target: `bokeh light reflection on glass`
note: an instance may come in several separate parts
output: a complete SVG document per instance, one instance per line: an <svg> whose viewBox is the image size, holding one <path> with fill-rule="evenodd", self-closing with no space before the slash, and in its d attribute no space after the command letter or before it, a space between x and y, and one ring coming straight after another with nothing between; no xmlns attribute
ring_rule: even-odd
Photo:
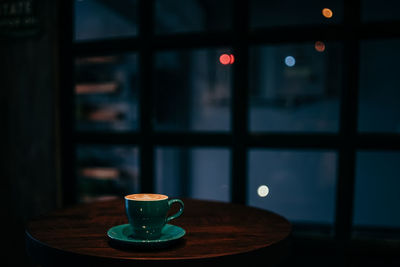
<svg viewBox="0 0 400 267"><path fill-rule="evenodd" d="M234 55L232 54L230 54L230 64L233 64L235 60Z"/></svg>
<svg viewBox="0 0 400 267"><path fill-rule="evenodd" d="M314 46L316 51L320 52L324 52L326 47L324 42L320 41L316 41Z"/></svg>
<svg viewBox="0 0 400 267"><path fill-rule="evenodd" d="M333 11L331 9L327 8L323 8L322 10L322 14L324 17L329 19L333 17Z"/></svg>
<svg viewBox="0 0 400 267"><path fill-rule="evenodd" d="M228 65L233 64L235 59L233 55L234 54L222 54L219 59L220 63L224 65Z"/></svg>
<svg viewBox="0 0 400 267"><path fill-rule="evenodd" d="M294 57L292 56L287 56L284 61L286 66L291 67L293 67L296 63L296 61Z"/></svg>
<svg viewBox="0 0 400 267"><path fill-rule="evenodd" d="M261 197L265 197L269 194L269 190L268 186L264 185L262 185L258 187L257 192L258 196Z"/></svg>

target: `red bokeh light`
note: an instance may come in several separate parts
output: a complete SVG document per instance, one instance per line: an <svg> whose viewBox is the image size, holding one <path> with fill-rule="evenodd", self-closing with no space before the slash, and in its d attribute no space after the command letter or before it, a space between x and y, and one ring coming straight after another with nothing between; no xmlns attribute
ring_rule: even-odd
<svg viewBox="0 0 400 267"><path fill-rule="evenodd" d="M234 55L232 54L230 54L230 64L233 64L235 60Z"/></svg>
<svg viewBox="0 0 400 267"><path fill-rule="evenodd" d="M326 47L325 46L324 42L320 41L316 41L318 42L315 42L315 47L316 51L320 52L324 52Z"/></svg>
<svg viewBox="0 0 400 267"><path fill-rule="evenodd" d="M230 64L231 59L229 55L227 54L222 54L219 59L221 64L226 65Z"/></svg>
<svg viewBox="0 0 400 267"><path fill-rule="evenodd" d="M226 65L233 64L235 59L234 60L234 56L231 54L222 54L219 59L220 63L224 65Z"/></svg>

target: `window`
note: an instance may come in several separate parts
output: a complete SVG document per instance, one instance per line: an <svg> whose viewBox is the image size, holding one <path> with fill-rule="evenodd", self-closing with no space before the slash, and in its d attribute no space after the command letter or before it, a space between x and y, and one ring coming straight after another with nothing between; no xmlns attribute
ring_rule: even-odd
<svg viewBox="0 0 400 267"><path fill-rule="evenodd" d="M373 1L285 1L131 0L127 1L77 0L72 3L63 3L66 11L63 25L65 42L60 43L63 53L61 69L62 140L65 202L122 194L126 191L158 191L173 195L235 202L277 211L290 219L297 229L311 229L332 238L344 240L389 226L399 233L398 218L390 218L396 195L388 195L372 204L365 201L373 191L378 198L399 184L392 174L399 173L395 161L400 150L397 64L400 30L397 13L387 18L373 12L378 4L381 11L388 7ZM381 214L380 204L388 208L379 221L370 215ZM375 177L386 170L388 174L381 184ZM399 9L398 1L390 1L390 10ZM365 212L368 207L373 207L371 214Z"/></svg>
<svg viewBox="0 0 400 267"><path fill-rule="evenodd" d="M155 164L156 168L155 179L155 191L164 193L170 196L189 196L199 199L205 199L221 201L230 201L230 174L229 172L230 154L228 149L220 148L197 148L157 147L155 153Z"/></svg>
<svg viewBox="0 0 400 267"><path fill-rule="evenodd" d="M250 97L249 122L250 132L337 132L339 128L339 117L341 78L341 61L342 51L337 43L317 41L309 43L260 46L250 46L250 74L249 81Z"/></svg>
<svg viewBox="0 0 400 267"><path fill-rule="evenodd" d="M75 94L76 116L76 130L81 131L128 131L137 130L139 124L138 107L138 100L139 86L136 54L124 54L122 55L114 55L90 57L81 57L76 59L75 64Z"/></svg>
<svg viewBox="0 0 400 267"><path fill-rule="evenodd" d="M360 75L359 110L358 126L360 132L391 133L400 133L400 104L399 106L400 93L398 89L400 85L400 78L396 73L398 58L400 61L400 51L399 53L400 40L396 39L388 40L386 39L380 40L366 40L361 42Z"/></svg>
<svg viewBox="0 0 400 267"><path fill-rule="evenodd" d="M357 152L356 172L355 195L355 203L353 224L355 229L354 234L359 236L368 235L382 235L386 238L400 237L394 230L400 226L400 215L397 208L393 203L400 203L400 195L397 191L398 178L400 174L400 170L398 164L400 156L400 152L364 151ZM386 231L379 230L381 227Z"/></svg>
<svg viewBox="0 0 400 267"><path fill-rule="evenodd" d="M79 201L86 202L101 198L108 198L114 195L125 195L139 190L140 186L139 176L138 151L136 147L108 145L79 145L77 148L77 172L78 184L77 188Z"/></svg>
<svg viewBox="0 0 400 267"><path fill-rule="evenodd" d="M221 48L219 49L213 49L169 51L156 52L155 57L154 83L153 100L154 127L156 131L218 131L225 132L231 129L230 117L232 82L232 67L223 64L219 61L220 55L231 54L231 49L227 48Z"/></svg>
<svg viewBox="0 0 400 267"><path fill-rule="evenodd" d="M331 228L334 222L334 202L335 198L337 159L336 154L330 151L268 150L253 149L249 151L248 160L248 177L247 194L248 198L247 203L252 206L269 209L280 214L285 214L286 217L293 222L302 223L312 222L317 224L326 225L328 229ZM264 197L259 191L262 186L268 187L268 194Z"/></svg>
<svg viewBox="0 0 400 267"><path fill-rule="evenodd" d="M136 36L138 32L138 12L138 1L134 0L127 1L121 0L115 0L111 1L105 0L85 0L81 1L77 0L75 3L75 11L74 15L75 23L75 31L74 36L76 41L84 41L96 39L114 38Z"/></svg>

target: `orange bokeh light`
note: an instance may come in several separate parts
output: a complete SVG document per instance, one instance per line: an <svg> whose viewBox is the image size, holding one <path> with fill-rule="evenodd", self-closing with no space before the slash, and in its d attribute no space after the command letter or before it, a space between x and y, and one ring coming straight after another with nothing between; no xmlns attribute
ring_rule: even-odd
<svg viewBox="0 0 400 267"><path fill-rule="evenodd" d="M219 59L220 63L224 65L226 65L233 64L235 59L233 55L234 54L222 54Z"/></svg>
<svg viewBox="0 0 400 267"><path fill-rule="evenodd" d="M323 8L325 9L322 9L322 15L326 18L331 18L333 17L333 13L331 9L327 8Z"/></svg>
<svg viewBox="0 0 400 267"><path fill-rule="evenodd" d="M316 51L320 52L324 52L326 47L324 42L320 41L316 41L315 43L315 47L314 45Z"/></svg>

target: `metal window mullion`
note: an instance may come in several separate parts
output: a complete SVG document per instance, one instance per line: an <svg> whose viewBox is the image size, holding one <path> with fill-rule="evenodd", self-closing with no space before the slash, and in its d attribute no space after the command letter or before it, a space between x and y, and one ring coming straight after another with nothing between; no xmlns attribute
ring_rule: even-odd
<svg viewBox="0 0 400 267"><path fill-rule="evenodd" d="M248 67L249 63L248 50L249 23L248 16L249 5L248 1L234 0L233 32L236 32L233 47L233 52L236 59L233 71L233 87L231 109L232 141L231 177L232 181L231 188L231 201L237 203L246 204L247 196L247 150L248 112Z"/></svg>
<svg viewBox="0 0 400 267"><path fill-rule="evenodd" d="M139 34L138 38L139 42L139 68L140 90L139 103L140 125L139 133L140 137L140 170L141 192L154 192L154 146L152 137L153 131L152 117L153 103L153 87L152 83L154 54L152 42L154 27L154 0L139 0Z"/></svg>
<svg viewBox="0 0 400 267"><path fill-rule="evenodd" d="M338 157L338 171L336 201L336 208L334 232L336 240L346 242L350 240L351 234L353 211L355 172L356 148L355 142L357 135L358 102L359 70L359 37L354 33L359 28L360 22L360 0L354 1L346 1L344 4L344 25L346 30L345 35L345 39L343 42L343 83L341 100L340 119L340 126L339 135L341 140Z"/></svg>

